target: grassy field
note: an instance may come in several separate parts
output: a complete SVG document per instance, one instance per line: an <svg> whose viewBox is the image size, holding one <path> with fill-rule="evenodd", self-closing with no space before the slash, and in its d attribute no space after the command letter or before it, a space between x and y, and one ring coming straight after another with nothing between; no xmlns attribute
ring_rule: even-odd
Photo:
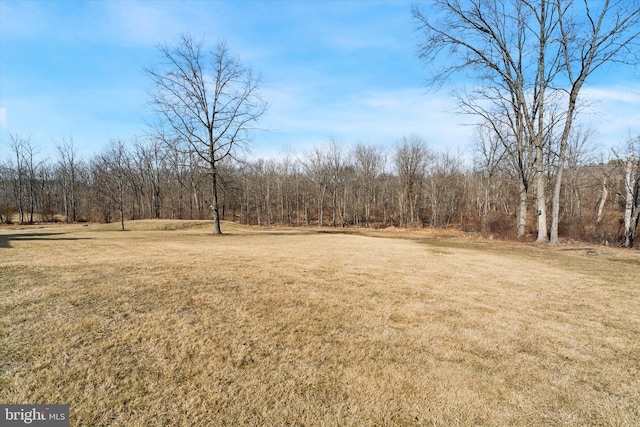
<svg viewBox="0 0 640 427"><path fill-rule="evenodd" d="M0 229L0 403L69 403L72 426L456 426L484 425L495 426L640 426L640 253L613 248L566 245L554 248L418 232L387 231L265 230L223 223L224 236L212 236L210 222L141 221L126 224L130 231L117 232L118 224L30 227Z"/></svg>

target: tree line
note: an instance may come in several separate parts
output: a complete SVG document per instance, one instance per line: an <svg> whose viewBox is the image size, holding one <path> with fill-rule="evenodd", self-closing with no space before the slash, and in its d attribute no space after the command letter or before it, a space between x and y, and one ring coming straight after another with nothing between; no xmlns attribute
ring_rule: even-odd
<svg viewBox="0 0 640 427"><path fill-rule="evenodd" d="M89 220L112 221L143 218L213 218L215 233L221 233L221 218L248 224L266 225L386 227L451 227L524 239L534 235L537 242L558 243L560 236L633 246L640 213L640 158L638 138L632 138L614 155L596 161L589 149L592 131L579 127L583 87L597 71L610 64L640 64L640 5L623 0L608 0L597 3L563 0L468 0L455 2L434 0L426 13L418 4L411 9L420 36L419 55L430 67L432 84L443 83L458 73L474 83L453 93L461 111L478 118L472 166L455 153L434 151L418 136L403 137L391 151L361 144L349 147L334 140L303 153L284 155L278 159L243 160L239 155L249 142L269 104L260 97L261 76L232 56L224 41L210 48L203 41L184 34L175 46L159 45L159 65L144 69L154 86L150 102L158 116L148 136L130 142L112 141L104 152L89 161L77 160L72 142L62 141L57 162L37 162L32 141L13 134L8 144L12 156L3 162L0 178L4 221L34 222L37 214L49 221L62 213L66 221L78 221L78 214Z"/></svg>
<svg viewBox="0 0 640 427"><path fill-rule="evenodd" d="M491 135L479 128L472 162L466 161L461 153L432 150L423 139L415 135L401 138L391 150L364 144L345 145L333 140L302 153L284 154L275 159L238 160L229 157L218 164L220 219L256 226L402 227L452 228L502 238L518 238L520 199L518 170ZM88 159L79 158L73 140L64 140L58 145L56 159L39 160L37 144L27 138L12 135L6 158L0 160L0 220L6 223L67 222L120 222L124 230L126 221L140 219L212 219L211 166L194 154L177 150L152 137L128 142L114 140L100 153ZM584 133L573 137L563 169L566 179L561 192L560 237L607 244L633 246L640 213L640 138L630 139L623 154L610 156L607 160L596 160ZM537 232L537 219L528 221L524 238L534 239ZM530 196L526 202L532 210L538 201ZM549 183L554 181L551 169L544 176Z"/></svg>

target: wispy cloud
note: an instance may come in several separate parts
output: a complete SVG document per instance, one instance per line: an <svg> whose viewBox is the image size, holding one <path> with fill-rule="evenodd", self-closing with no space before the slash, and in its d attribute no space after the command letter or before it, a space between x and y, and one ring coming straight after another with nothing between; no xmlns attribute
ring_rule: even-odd
<svg viewBox="0 0 640 427"><path fill-rule="evenodd" d="M583 96L588 99L609 104L618 102L628 104L640 105L640 83L626 86L602 87L585 87L582 92Z"/></svg>
<svg viewBox="0 0 640 427"><path fill-rule="evenodd" d="M415 36L412 32L409 1L340 1L298 2L125 0L70 2L0 1L0 40L2 52L0 132L28 132L41 142L71 134L91 147L98 147L111 137L129 138L142 128L147 81L141 69L159 62L154 46L160 43L175 44L182 33L204 38L211 45L225 38L232 53L264 76L263 94L272 106L259 125L269 131L255 134L253 155L276 154L284 147L301 150L325 143L333 136L346 144L360 142L391 147L402 137L417 133L434 149L466 148L474 137L470 126L477 118L453 114L457 103L445 91L427 92L421 85L427 71L415 55ZM622 76L616 87L611 79L583 89L583 101L590 106L579 118L595 128L602 144L615 144L640 128L640 79ZM37 121L32 114L36 104L40 114ZM612 78L620 72L612 68Z"/></svg>
<svg viewBox="0 0 640 427"><path fill-rule="evenodd" d="M416 134L423 137L429 146L437 150L467 145L470 141L470 129L464 124L471 119L450 113L455 107L453 99L443 94L426 94L423 88L413 88L390 90L383 89L352 93L328 102L317 102L315 89L310 84L297 86L290 85L272 90L264 94L270 99L271 108L265 120L269 125L270 132L257 136L254 153L258 154L264 151L260 146L268 147L277 143L295 148L307 149L315 145L327 143L332 136L347 144L362 142L381 146L392 147L401 137Z"/></svg>
<svg viewBox="0 0 640 427"><path fill-rule="evenodd" d="M473 142L473 125L478 120L474 116L455 114L457 101L445 92L426 92L424 88L418 87L395 89L384 88L350 92L328 100L319 85L309 82L294 84L282 83L265 92L265 96L271 101L271 108L265 120L270 132L258 136L255 142L254 155L273 151L270 147L285 146L304 150L316 145L326 144L332 136L347 144L363 142L391 148L401 137L415 134L422 136L430 147L437 150L444 150L449 148L467 150ZM640 94L632 88L612 87L585 88L583 99L590 107L581 114L578 122L597 129L596 144L605 149L621 142L631 133L639 132L640 114Z"/></svg>
<svg viewBox="0 0 640 427"><path fill-rule="evenodd" d="M582 93L584 103L589 107L584 111L580 120L597 131L597 142L604 148L616 145L622 142L631 134L636 134L640 132L640 82L632 82L625 86L611 86L585 87Z"/></svg>

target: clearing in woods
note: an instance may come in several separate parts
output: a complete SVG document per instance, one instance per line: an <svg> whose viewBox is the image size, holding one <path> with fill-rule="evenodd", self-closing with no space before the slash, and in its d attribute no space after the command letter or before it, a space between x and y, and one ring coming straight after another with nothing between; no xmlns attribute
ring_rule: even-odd
<svg viewBox="0 0 640 427"><path fill-rule="evenodd" d="M613 248L566 245L553 248L419 232L394 231L266 230L223 223L224 236L213 236L211 222L140 221L126 223L130 231L116 232L118 225L72 225L0 229L0 403L68 403L73 426L262 425L399 425L493 425L640 425L640 253Z"/></svg>

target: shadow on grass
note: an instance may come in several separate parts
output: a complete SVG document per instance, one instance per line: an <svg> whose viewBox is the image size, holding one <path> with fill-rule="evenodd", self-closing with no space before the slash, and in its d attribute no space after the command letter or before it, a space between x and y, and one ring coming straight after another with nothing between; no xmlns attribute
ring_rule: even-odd
<svg viewBox="0 0 640 427"><path fill-rule="evenodd" d="M10 234L0 234L0 248L11 248L11 241L27 241L31 240L35 241L42 240L65 240L69 241L74 240L88 240L92 238L80 238L58 237L67 233L32 233Z"/></svg>

